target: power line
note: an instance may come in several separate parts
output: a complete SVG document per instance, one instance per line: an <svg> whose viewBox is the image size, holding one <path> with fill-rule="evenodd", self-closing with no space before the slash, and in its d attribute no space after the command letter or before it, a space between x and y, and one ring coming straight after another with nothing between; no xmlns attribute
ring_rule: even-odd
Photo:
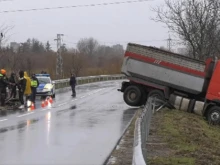
<svg viewBox="0 0 220 165"><path fill-rule="evenodd" d="M5 2L12 1L14 0L0 0L0 2Z"/></svg>
<svg viewBox="0 0 220 165"><path fill-rule="evenodd" d="M39 8L25 9L9 10L1 11L0 13L4 13L19 12L37 11L42 10L49 10L58 9L71 8L86 7L104 6L113 5L127 4L130 3L137 3L149 1L151 0L134 0L132 1L128 1L118 2L102 3L95 4L79 5L67 6L51 7Z"/></svg>

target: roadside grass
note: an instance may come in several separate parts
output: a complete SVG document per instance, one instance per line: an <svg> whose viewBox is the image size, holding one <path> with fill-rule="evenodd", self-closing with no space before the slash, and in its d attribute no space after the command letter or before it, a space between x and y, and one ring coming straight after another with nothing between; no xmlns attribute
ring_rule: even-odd
<svg viewBox="0 0 220 165"><path fill-rule="evenodd" d="M154 131L154 136L162 137L163 143L166 143L166 148L169 148L169 152L166 156L158 154L154 154L153 156L148 157L148 164L153 165L172 165L176 164L199 165L212 164L212 165L216 164L220 164L220 126L212 126L208 124L206 120L201 117L194 114L189 113L177 110L169 110L165 109L155 114L155 119L157 127ZM157 147L151 146L152 150ZM158 149L162 148L164 147L160 147ZM151 123L154 124L154 122Z"/></svg>

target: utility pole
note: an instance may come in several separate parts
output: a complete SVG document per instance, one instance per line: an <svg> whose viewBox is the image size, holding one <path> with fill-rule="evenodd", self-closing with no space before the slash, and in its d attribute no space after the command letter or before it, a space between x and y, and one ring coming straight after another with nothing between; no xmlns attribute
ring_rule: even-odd
<svg viewBox="0 0 220 165"><path fill-rule="evenodd" d="M63 61L61 53L61 47L62 43L61 42L61 36L62 38L63 34L57 34L57 39L55 39L57 42L57 54L56 69L56 77L57 79L61 77L63 77Z"/></svg>
<svg viewBox="0 0 220 165"><path fill-rule="evenodd" d="M169 38L167 40L167 46L169 51L171 51L171 44L172 38L171 40L170 35L169 33Z"/></svg>
<svg viewBox="0 0 220 165"><path fill-rule="evenodd" d="M1 50L3 36L3 33L1 31L0 36L0 48Z"/></svg>

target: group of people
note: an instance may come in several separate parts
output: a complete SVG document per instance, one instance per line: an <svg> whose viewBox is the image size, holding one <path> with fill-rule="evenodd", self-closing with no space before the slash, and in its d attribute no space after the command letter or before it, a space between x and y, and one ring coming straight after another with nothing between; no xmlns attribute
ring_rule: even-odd
<svg viewBox="0 0 220 165"><path fill-rule="evenodd" d="M16 98L17 91L16 91L18 87L19 100L21 104L20 109L24 108L26 106L27 100L31 100L34 104L35 102L36 94L36 90L39 85L39 82L35 75L36 74L32 74L31 78L29 77L27 72L25 71L20 70L18 74L12 73L9 79L6 75L6 71L5 69L1 69L0 72L0 100L1 106L0 104L1 109L4 109L6 100L7 94L6 88L8 87L9 88L11 92L9 97L12 98Z"/></svg>
<svg viewBox="0 0 220 165"><path fill-rule="evenodd" d="M14 72L12 72L10 77L8 78L6 74L6 70L5 69L1 69L0 72L0 109L4 109L7 96L7 86L10 90L10 94L9 99L14 98L16 98L17 94L17 88L18 90L19 100L21 104L22 105L18 108L21 109L25 107L26 107L27 100L31 100L34 104L35 102L36 96L36 92L38 85L39 87L39 82L34 73L31 77L29 77L27 72L25 71L20 70L17 76ZM75 74L72 73L70 79L69 83L71 87L72 91L72 96L75 97L76 95L75 87L76 85L76 79Z"/></svg>

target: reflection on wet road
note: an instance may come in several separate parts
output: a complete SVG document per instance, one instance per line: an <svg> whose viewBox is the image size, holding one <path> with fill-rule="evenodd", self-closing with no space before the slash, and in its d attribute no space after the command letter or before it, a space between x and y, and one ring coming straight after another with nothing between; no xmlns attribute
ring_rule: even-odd
<svg viewBox="0 0 220 165"><path fill-rule="evenodd" d="M126 127L135 113L135 109L132 109L125 104L121 93L116 90L120 87L121 81L109 82L96 83L79 86L77 88L77 98L72 98L69 89L58 94L54 103L50 109L46 109L38 108L34 111L23 114L16 113L8 116L0 117L0 164L17 164L21 165L44 164L62 164L87 165L91 164L95 165L102 164L110 153Z"/></svg>

